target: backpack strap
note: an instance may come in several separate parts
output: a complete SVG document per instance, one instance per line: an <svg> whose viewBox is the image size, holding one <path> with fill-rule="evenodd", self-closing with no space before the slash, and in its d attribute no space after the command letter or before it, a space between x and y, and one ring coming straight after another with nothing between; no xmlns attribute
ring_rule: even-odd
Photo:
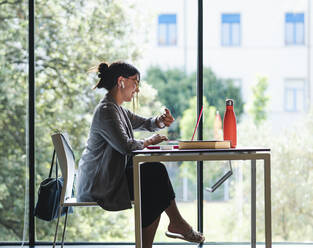
<svg viewBox="0 0 313 248"><path fill-rule="evenodd" d="M54 149L51 163L49 174L49 178L51 178L52 174L53 167L54 165L55 155L55 151ZM56 160L56 179L58 176L58 164Z"/></svg>

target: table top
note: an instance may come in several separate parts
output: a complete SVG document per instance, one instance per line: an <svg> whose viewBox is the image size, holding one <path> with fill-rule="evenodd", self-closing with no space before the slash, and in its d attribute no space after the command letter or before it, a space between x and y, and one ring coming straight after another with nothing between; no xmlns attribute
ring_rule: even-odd
<svg viewBox="0 0 313 248"><path fill-rule="evenodd" d="M169 153L173 154L186 153L222 153L220 152L227 153L248 153L267 152L271 152L270 148L252 147L236 147L238 148L218 149L173 149L169 150L159 149L150 149L136 150L132 152L133 155L146 154L160 154Z"/></svg>

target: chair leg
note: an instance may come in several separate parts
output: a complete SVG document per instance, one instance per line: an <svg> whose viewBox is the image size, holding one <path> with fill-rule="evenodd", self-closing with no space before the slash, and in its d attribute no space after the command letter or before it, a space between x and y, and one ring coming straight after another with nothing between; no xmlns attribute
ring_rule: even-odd
<svg viewBox="0 0 313 248"><path fill-rule="evenodd" d="M55 248L56 243L56 239L57 235L59 222L61 214L61 212L62 208L60 206L58 214L58 218L56 226L55 235L54 237L53 248Z"/></svg>
<svg viewBox="0 0 313 248"><path fill-rule="evenodd" d="M69 207L66 208L66 213L64 225L62 237L62 243L61 248L63 248L64 242L65 233L66 229L67 221L68 213L68 209Z"/></svg>

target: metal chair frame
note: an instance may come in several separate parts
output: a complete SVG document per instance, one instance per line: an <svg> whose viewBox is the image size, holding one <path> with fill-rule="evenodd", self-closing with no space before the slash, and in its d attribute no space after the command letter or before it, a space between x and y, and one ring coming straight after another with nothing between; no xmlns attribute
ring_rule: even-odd
<svg viewBox="0 0 313 248"><path fill-rule="evenodd" d="M62 240L61 247L63 248L68 215L68 211L69 207L80 206L88 207L95 206L99 205L95 202L77 202L76 198L72 197L72 192L73 188L76 169L75 168L75 161L74 154L71 147L66 134L64 133L56 133L51 136L55 151L56 151L57 157L64 181L62 189L60 201L60 205L53 244L53 248L55 248L58 229L61 213L63 207L67 207L66 211L63 231L62 236Z"/></svg>

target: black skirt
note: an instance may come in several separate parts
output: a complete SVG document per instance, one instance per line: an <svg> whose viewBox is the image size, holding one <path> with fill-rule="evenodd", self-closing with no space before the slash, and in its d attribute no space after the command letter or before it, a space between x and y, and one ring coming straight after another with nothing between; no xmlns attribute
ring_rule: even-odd
<svg viewBox="0 0 313 248"><path fill-rule="evenodd" d="M166 169L162 163L153 162L151 163L145 163L141 164L140 168L141 176L141 199L142 227L146 227L153 223L161 214L163 211L169 207L171 200L175 199L175 194ZM126 172L128 183L129 192L131 200L134 200L133 181L133 172L132 159L130 159L128 165L127 163Z"/></svg>

